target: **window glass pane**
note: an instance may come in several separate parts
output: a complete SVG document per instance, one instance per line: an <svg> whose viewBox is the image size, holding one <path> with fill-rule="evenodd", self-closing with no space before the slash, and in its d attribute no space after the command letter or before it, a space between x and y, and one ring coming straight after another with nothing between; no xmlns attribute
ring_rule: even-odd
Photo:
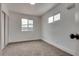
<svg viewBox="0 0 79 59"><path fill-rule="evenodd" d="M60 20L60 13L58 13L58 14L54 16L54 21L56 21Z"/></svg>
<svg viewBox="0 0 79 59"><path fill-rule="evenodd" d="M33 31L33 28L29 27L31 28L27 27L29 28L23 27L22 26L22 31Z"/></svg>
<svg viewBox="0 0 79 59"><path fill-rule="evenodd" d="M27 24L28 22L28 20L26 19L22 19L22 24Z"/></svg>
<svg viewBox="0 0 79 59"><path fill-rule="evenodd" d="M33 28L31 27L28 28L29 31L33 31Z"/></svg>
<svg viewBox="0 0 79 59"><path fill-rule="evenodd" d="M33 27L34 26L29 24L29 27Z"/></svg>
<svg viewBox="0 0 79 59"><path fill-rule="evenodd" d="M29 24L33 24L33 20L29 20Z"/></svg>
<svg viewBox="0 0 79 59"><path fill-rule="evenodd" d="M22 24L22 27L27 27L27 24Z"/></svg>
<svg viewBox="0 0 79 59"><path fill-rule="evenodd" d="M26 19L22 18L21 21L22 25L20 26L22 27L21 30L22 31L33 31L33 20Z"/></svg>
<svg viewBox="0 0 79 59"><path fill-rule="evenodd" d="M53 21L53 16L48 18L48 23L52 23Z"/></svg>

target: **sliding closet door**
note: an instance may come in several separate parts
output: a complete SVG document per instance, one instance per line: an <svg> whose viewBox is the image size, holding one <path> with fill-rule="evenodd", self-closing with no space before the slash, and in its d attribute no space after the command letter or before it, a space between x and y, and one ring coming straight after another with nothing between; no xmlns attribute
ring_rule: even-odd
<svg viewBox="0 0 79 59"><path fill-rule="evenodd" d="M8 34L9 36L8 31L8 19L9 19L7 14L6 13L2 11L1 14L1 48L3 49L8 43Z"/></svg>
<svg viewBox="0 0 79 59"><path fill-rule="evenodd" d="M4 19L5 17L4 24L5 22L4 27L4 35L5 33L4 37L5 35L4 39L6 39L4 41L5 47L8 43L8 34L9 36L8 31L8 22L9 18L7 14L5 14Z"/></svg>
<svg viewBox="0 0 79 59"><path fill-rule="evenodd" d="M5 34L4 30L5 28L4 27L6 26L4 26L5 14L4 12L1 12L1 48L2 50L5 46L5 35L3 34Z"/></svg>

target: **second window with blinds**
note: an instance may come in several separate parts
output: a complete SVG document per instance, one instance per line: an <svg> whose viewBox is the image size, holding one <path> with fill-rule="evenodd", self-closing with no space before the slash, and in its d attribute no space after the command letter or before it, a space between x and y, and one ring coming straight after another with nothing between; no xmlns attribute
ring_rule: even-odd
<svg viewBox="0 0 79 59"><path fill-rule="evenodd" d="M33 31L33 20L26 19L22 18L21 21L21 31Z"/></svg>
<svg viewBox="0 0 79 59"><path fill-rule="evenodd" d="M60 19L60 13L57 14L48 18L48 23L52 23L56 21L59 21Z"/></svg>

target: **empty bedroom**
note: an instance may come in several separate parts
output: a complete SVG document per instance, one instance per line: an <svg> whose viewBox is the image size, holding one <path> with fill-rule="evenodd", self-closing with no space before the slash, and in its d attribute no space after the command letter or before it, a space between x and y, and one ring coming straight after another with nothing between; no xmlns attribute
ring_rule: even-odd
<svg viewBox="0 0 79 59"><path fill-rule="evenodd" d="M78 47L79 43L79 3L0 3L0 55L3 56L79 56L79 45Z"/></svg>

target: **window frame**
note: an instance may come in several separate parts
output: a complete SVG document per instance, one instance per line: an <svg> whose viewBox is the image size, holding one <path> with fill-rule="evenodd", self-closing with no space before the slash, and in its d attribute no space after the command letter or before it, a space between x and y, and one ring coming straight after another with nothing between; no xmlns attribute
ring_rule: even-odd
<svg viewBox="0 0 79 59"><path fill-rule="evenodd" d="M29 20L31 20L26 18L21 18L21 31L34 31L33 30L34 25L33 24L29 24ZM23 28L23 23L22 20L25 19L27 20L27 24L24 24L28 26L26 27L24 26ZM29 25L32 25L33 27L29 27ZM27 29L24 30L22 29L25 28ZM33 19L32 22L33 23L34 23Z"/></svg>
<svg viewBox="0 0 79 59"><path fill-rule="evenodd" d="M54 17L52 16L48 18L48 22L49 24L54 22ZM52 17L52 21L51 19Z"/></svg>
<svg viewBox="0 0 79 59"><path fill-rule="evenodd" d="M54 22L59 21L61 18L61 13L57 13L53 16L54 18ZM60 15L59 20L55 20L55 17L59 15L58 14Z"/></svg>
<svg viewBox="0 0 79 59"><path fill-rule="evenodd" d="M50 24L57 21L61 20L61 13L59 12L57 13L55 13L55 15L48 17L48 23ZM55 18L58 14L60 16L58 20L55 20ZM51 21L50 23L49 18L52 17L54 18L52 20L54 21Z"/></svg>

